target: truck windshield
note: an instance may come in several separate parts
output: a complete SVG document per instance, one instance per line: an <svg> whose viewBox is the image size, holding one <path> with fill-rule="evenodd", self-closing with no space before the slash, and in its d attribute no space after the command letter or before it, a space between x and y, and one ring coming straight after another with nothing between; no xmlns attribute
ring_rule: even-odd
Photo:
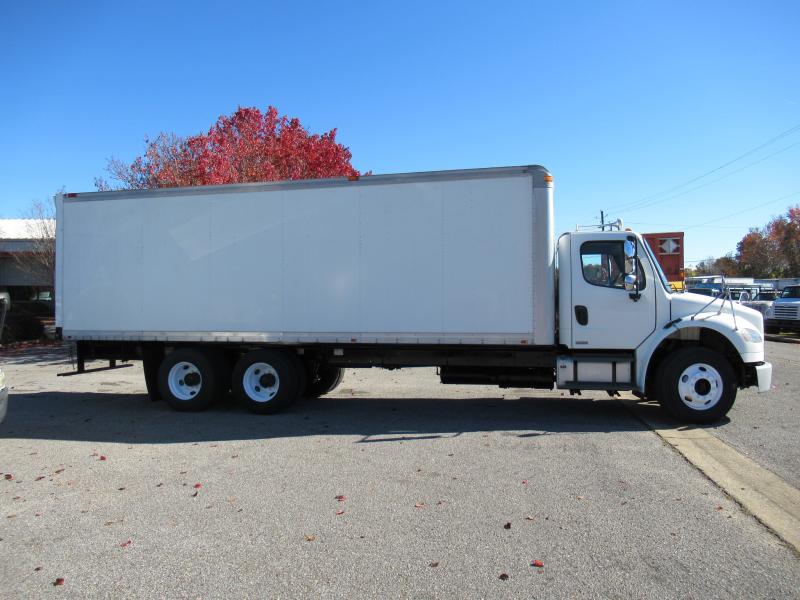
<svg viewBox="0 0 800 600"><path fill-rule="evenodd" d="M673 289L662 270L660 265L652 253L651 249L647 243L640 243L638 248L644 248L644 249L648 256L651 264L667 293L673 293Z"/></svg>
<svg viewBox="0 0 800 600"><path fill-rule="evenodd" d="M790 298L795 299L800 298L800 287L788 287L783 290L780 297L783 298Z"/></svg>

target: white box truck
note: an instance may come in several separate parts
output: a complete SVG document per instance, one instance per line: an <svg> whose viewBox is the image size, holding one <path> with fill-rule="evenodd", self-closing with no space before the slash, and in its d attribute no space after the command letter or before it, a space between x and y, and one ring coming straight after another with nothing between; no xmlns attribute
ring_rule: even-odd
<svg viewBox="0 0 800 600"><path fill-rule="evenodd" d="M629 231L575 231L553 238L553 177L541 166L525 166L328 179L162 189L61 194L57 198L56 324L63 339L76 341L79 372L87 359L142 360L149 393L179 410L200 410L230 391L254 412L271 413L301 397L323 395L340 383L344 367L437 367L443 383L480 384L551 389L629 391L655 400L684 421L708 422L720 418L732 407L738 388L770 389L771 365L764 360L763 321L759 312L701 296L674 293L641 236Z"/></svg>

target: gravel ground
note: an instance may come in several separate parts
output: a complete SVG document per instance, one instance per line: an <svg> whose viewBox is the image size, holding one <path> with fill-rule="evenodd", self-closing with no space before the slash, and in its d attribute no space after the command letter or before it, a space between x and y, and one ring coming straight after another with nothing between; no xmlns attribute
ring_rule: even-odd
<svg viewBox="0 0 800 600"><path fill-rule="evenodd" d="M0 428L0 584L5 597L206 597L330 598L349 597L482 598L559 597L662 598L796 598L800 587L800 559L631 415L619 402L595 394L574 398L556 392L439 385L433 370L350 371L333 396L303 403L280 415L259 418L227 403L201 414L179 414L145 398L140 366L76 377L55 378L65 367L60 351L28 351L0 356L12 390L8 419ZM788 376L779 362L776 381Z"/></svg>

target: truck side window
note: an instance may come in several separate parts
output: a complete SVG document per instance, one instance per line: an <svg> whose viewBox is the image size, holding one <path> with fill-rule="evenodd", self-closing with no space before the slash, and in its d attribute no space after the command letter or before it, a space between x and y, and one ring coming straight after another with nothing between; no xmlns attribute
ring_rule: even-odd
<svg viewBox="0 0 800 600"><path fill-rule="evenodd" d="M581 245L581 260L584 279L590 284L599 286L624 289L624 250L622 241L598 241L594 242L586 242ZM643 290L646 284L645 275L640 262L637 258L637 275L639 279L639 289Z"/></svg>

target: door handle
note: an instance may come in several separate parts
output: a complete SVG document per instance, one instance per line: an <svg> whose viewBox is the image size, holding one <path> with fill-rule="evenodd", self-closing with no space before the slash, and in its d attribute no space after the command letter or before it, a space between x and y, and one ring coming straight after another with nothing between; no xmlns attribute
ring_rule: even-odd
<svg viewBox="0 0 800 600"><path fill-rule="evenodd" d="M575 317L579 325L584 325L584 326L588 324L588 310L586 306L581 305L577 305L574 307Z"/></svg>

